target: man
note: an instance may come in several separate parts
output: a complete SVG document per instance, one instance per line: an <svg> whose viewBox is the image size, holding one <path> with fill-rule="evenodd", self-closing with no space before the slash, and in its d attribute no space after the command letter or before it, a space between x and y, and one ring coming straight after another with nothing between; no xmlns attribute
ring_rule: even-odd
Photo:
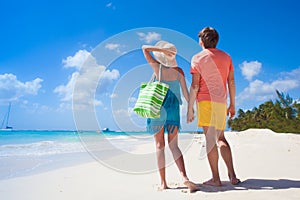
<svg viewBox="0 0 300 200"><path fill-rule="evenodd" d="M221 186L221 181L219 176L218 163L218 155L217 142L228 170L228 174L231 184L237 185L240 181L236 176L233 165L231 149L224 135L224 130L226 126L226 117L229 112L231 119L235 114L235 91L234 70L231 58L227 53L216 48L218 42L219 36L216 30L210 27L207 27L199 32L199 43L203 50L192 57L191 65L192 83L190 89L190 94L188 106L187 120L188 124L194 120L194 112L193 107L195 100L197 100L198 126L203 128L206 139L206 150L213 178L203 183L204 184L214 186ZM227 85L229 90L230 104L227 110Z"/></svg>

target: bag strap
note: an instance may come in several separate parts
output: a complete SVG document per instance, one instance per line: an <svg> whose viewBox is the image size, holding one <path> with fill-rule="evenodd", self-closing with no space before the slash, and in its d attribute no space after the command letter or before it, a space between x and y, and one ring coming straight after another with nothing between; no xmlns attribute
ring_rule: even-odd
<svg viewBox="0 0 300 200"><path fill-rule="evenodd" d="M161 81L162 67L161 63L159 66L158 82L160 82ZM153 82L155 77L155 73L153 73L149 82L149 83Z"/></svg>
<svg viewBox="0 0 300 200"><path fill-rule="evenodd" d="M162 65L160 63L159 68L159 75L158 80L160 83L161 79L162 69Z"/></svg>

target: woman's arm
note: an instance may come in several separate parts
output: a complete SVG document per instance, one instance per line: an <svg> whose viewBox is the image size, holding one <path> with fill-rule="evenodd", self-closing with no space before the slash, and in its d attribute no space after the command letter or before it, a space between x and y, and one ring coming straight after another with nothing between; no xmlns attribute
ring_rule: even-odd
<svg viewBox="0 0 300 200"><path fill-rule="evenodd" d="M185 78L184 74L181 68L179 68L180 76L179 75L179 80L181 87L183 95L187 102L189 102L189 94Z"/></svg>
<svg viewBox="0 0 300 200"><path fill-rule="evenodd" d="M195 118L194 113L194 103L196 99L198 93L199 87L200 89L199 83L200 85L200 77L201 79L200 73L193 73L192 76L192 83L190 89L188 105L187 118L187 122L189 123L193 122L194 118Z"/></svg>
<svg viewBox="0 0 300 200"><path fill-rule="evenodd" d="M156 48L148 47L147 45L143 45L142 47L143 53L145 57L145 58L150 65L153 69L155 74L158 75L159 67L159 62L153 58L151 54L149 53L152 51L156 50Z"/></svg>
<svg viewBox="0 0 300 200"><path fill-rule="evenodd" d="M144 55L147 61L153 69L156 75L157 73L158 75L159 65L160 63L155 59L153 57L150 53L152 51L162 52L163 53L167 55L168 56L175 56L175 53L168 51L168 50L155 47L146 45L143 45L142 48Z"/></svg>

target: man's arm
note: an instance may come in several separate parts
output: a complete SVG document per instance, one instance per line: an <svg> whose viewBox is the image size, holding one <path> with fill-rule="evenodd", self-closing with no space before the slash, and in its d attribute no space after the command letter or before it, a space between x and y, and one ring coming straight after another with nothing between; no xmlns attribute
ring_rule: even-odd
<svg viewBox="0 0 300 200"><path fill-rule="evenodd" d="M229 93L230 101L229 109L228 107L227 113L230 114L230 119L234 117L235 113L235 101L236 89L234 77L234 71L230 71L229 74L227 81Z"/></svg>

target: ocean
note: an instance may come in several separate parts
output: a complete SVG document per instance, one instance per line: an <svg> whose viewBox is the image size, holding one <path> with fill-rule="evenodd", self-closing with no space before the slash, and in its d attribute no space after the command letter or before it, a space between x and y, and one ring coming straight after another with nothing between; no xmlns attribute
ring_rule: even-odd
<svg viewBox="0 0 300 200"><path fill-rule="evenodd" d="M119 132L71 131L59 131L35 130L31 131L14 130L10 131L0 131L0 180L29 175L69 166L90 162L97 160L98 162L118 171L122 171L127 173L142 173L151 171L156 168L154 136L144 132ZM179 139L182 150L187 149L191 143L193 138L193 134L187 133L179 133ZM143 145L151 145L151 148L143 148ZM151 149L151 151L146 153L146 149Z"/></svg>
<svg viewBox="0 0 300 200"><path fill-rule="evenodd" d="M96 158L103 159L109 158L121 152L128 152L133 150L138 145L153 143L153 136L142 132L127 133L123 132L108 132L102 133L90 131L91 132L63 131L29 131L13 130L11 131L0 131L0 180L33 174L67 166L71 166L77 164L94 161L95 157L93 151L101 152L100 156L96 156ZM95 151L95 146L97 147Z"/></svg>

